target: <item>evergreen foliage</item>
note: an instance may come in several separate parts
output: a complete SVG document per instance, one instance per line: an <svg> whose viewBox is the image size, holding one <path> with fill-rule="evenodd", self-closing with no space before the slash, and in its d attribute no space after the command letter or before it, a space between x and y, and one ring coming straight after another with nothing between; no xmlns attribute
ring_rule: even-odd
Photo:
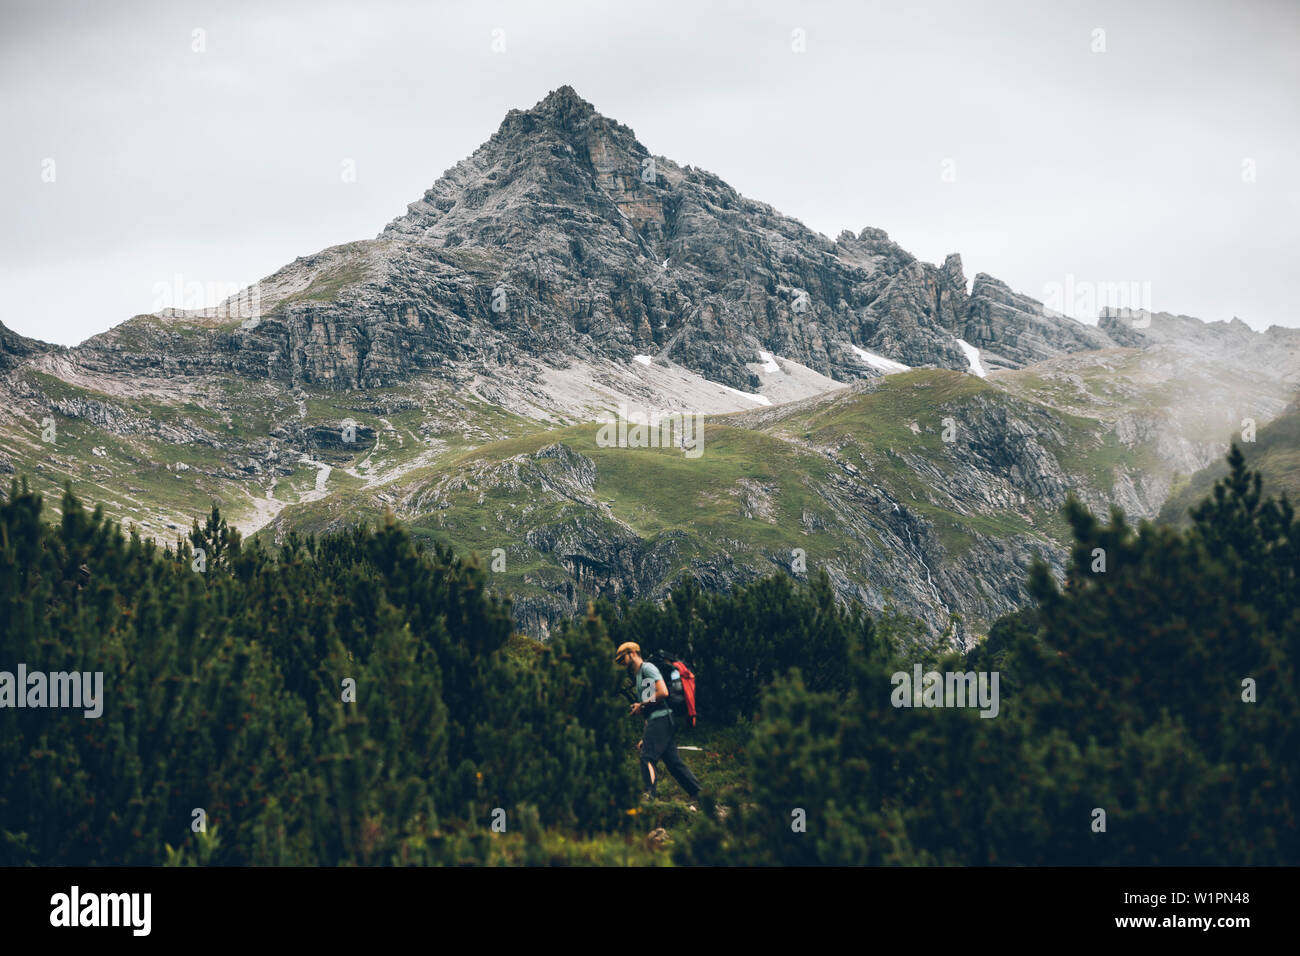
<svg viewBox="0 0 1300 956"><path fill-rule="evenodd" d="M17 484L0 508L0 670L103 672L103 716L88 719L79 708L0 708L0 864L423 864L667 862L670 853L646 849L637 806L636 721L630 719L612 649L626 640L684 655L695 670L703 730L742 742L744 787L730 790L728 813L717 812L707 774L700 813L656 810L678 864L1298 864L1300 523L1287 499L1269 499L1235 448L1225 477L1183 530L1111 516L1103 523L1073 500L1065 511L1076 537L1063 586L1040 563L1029 575L1035 604L1000 620L968 654L938 651L895 614L872 621L859 607L838 605L824 571L804 586L781 574L717 595L684 578L663 604L600 600L541 644L512 633L509 603L492 595L481 563L415 540L393 520L317 538L291 535L275 551L245 544L215 510L170 550L122 530L65 493L59 525L43 522L41 499ZM899 707L895 675L923 671L999 673L998 715L984 719L976 707ZM191 830L194 809L206 811L206 832ZM491 829L503 809L510 838Z"/></svg>
<svg viewBox="0 0 1300 956"><path fill-rule="evenodd" d="M1186 532L1147 523L1132 529L1117 511L1103 524L1075 501L1066 510L1076 539L1064 589L1040 563L1030 575L1038 606L1004 618L966 661L954 653L937 662L938 671L999 670L1000 712L986 720L975 709L894 707L891 674L914 665L883 644L851 663L853 689L847 699L814 690L794 675L769 693L750 747L754 804L706 826L676 852L680 862L795 864L1084 864L1111 865L1296 864L1300 859L1297 811L1300 800L1300 719L1295 666L1300 654L1300 524L1286 498L1268 500L1234 448L1228 476L1200 508ZM806 833L791 826L795 810L806 813ZM1097 808L1105 811L1105 832L1094 829ZM1247 680L1255 682L1255 701L1248 701Z"/></svg>
<svg viewBox="0 0 1300 956"><path fill-rule="evenodd" d="M276 555L243 544L216 511L172 551L129 536L66 493L59 527L42 522L40 498L16 486L0 511L0 670L104 672L102 717L88 719L79 708L0 709L0 864L297 863L482 862L495 809L505 809L507 829L529 817L582 833L622 829L636 793L635 769L627 757L632 740L602 625L593 617L573 624L525 666L505 652L512 629L508 603L490 596L483 567L438 548L427 552L394 522L314 539L290 536ZM190 829L196 807L206 812L207 832ZM345 701L345 681L355 682L355 701Z"/></svg>

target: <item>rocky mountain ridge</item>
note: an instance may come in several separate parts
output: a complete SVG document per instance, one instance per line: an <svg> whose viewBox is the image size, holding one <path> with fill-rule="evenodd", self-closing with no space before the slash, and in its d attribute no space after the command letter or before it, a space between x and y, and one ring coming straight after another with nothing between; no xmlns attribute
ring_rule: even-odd
<svg viewBox="0 0 1300 956"><path fill-rule="evenodd" d="M75 350L78 361L91 368L194 373L221 371L339 389L384 387L424 374L513 380L515 368L537 360L552 366L595 357L625 364L638 354L669 362L730 388L753 393L762 385L749 366L767 351L845 384L880 374L854 347L912 367L970 368L959 338L987 353L992 368L1017 367L1065 352L1116 345L1102 330L1044 312L1041 304L980 273L969 294L959 255L950 255L940 268L917 260L877 229L843 232L834 242L763 204L746 198L712 174L650 153L626 126L603 117L569 87L561 87L528 111L512 110L489 141L445 175L376 237L297 260L217 310L140 321L95 337ZM138 348L151 335L159 347Z"/></svg>

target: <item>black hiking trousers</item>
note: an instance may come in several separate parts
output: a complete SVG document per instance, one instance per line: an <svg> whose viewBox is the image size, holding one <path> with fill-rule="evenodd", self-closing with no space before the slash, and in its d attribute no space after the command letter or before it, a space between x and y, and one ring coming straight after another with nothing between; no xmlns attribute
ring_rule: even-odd
<svg viewBox="0 0 1300 956"><path fill-rule="evenodd" d="M646 721L641 750L642 777L647 790L653 799L656 794L657 774L653 783L650 776L651 768L661 757L668 770L690 797L694 798L701 791L701 784L680 757L674 740L675 734L674 716L670 713L665 717L657 717Z"/></svg>

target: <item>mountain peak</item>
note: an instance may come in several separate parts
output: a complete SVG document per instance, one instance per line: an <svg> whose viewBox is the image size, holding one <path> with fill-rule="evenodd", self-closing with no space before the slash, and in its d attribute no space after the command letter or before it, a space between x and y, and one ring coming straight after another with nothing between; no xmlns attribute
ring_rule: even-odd
<svg viewBox="0 0 1300 956"><path fill-rule="evenodd" d="M590 114L598 113L590 102L581 97L573 87L566 84L551 92L534 106L529 112L537 113L546 112L556 112Z"/></svg>
<svg viewBox="0 0 1300 956"><path fill-rule="evenodd" d="M553 91L528 110L513 109L508 112L497 135L509 135L513 132L533 134L542 129L548 129L559 133L564 138L583 132L596 125L620 128L620 124L601 115L592 104L580 96L572 86L564 85Z"/></svg>
<svg viewBox="0 0 1300 956"><path fill-rule="evenodd" d="M571 86L563 84L528 110L510 109L492 137L467 158L445 173L407 212L384 228L383 237L414 236L455 244L478 241L490 245L536 233L541 220L570 219L574 210L582 209L609 222L628 239L647 222L663 223L663 213L651 188L642 181L643 163L649 154L630 128L602 115Z"/></svg>
<svg viewBox="0 0 1300 956"><path fill-rule="evenodd" d="M1015 368L1069 351L1114 347L1103 330L1044 316L1041 304L981 272L969 290L960 255L948 255L941 268L920 262L876 227L842 235L836 244L763 204L746 199L719 178L650 154L631 129L601 114L570 85L561 85L529 109L511 109L490 139L445 174L382 233L384 239L413 240L383 293L420 306L416 313L456 316L431 351L465 357L564 353L629 362L633 355L661 355L720 385L749 394L763 387L762 377L750 367L758 348L800 364L818 375L846 382L879 374L854 348L912 367L970 368L967 347L981 350L987 368ZM373 347L351 372L354 381L366 380L362 362L379 367ZM506 309L487 305L486 292L504 290ZM402 325L401 340L413 341L412 326ZM392 360L394 369L410 365L403 355Z"/></svg>

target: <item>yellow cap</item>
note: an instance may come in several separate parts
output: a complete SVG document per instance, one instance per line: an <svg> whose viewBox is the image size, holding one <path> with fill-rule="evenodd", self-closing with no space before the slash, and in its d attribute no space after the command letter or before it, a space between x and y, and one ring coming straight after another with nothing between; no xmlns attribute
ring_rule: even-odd
<svg viewBox="0 0 1300 956"><path fill-rule="evenodd" d="M633 652L640 654L640 645L634 642L625 642L619 646L616 652L615 658L617 662L622 663L626 655Z"/></svg>

